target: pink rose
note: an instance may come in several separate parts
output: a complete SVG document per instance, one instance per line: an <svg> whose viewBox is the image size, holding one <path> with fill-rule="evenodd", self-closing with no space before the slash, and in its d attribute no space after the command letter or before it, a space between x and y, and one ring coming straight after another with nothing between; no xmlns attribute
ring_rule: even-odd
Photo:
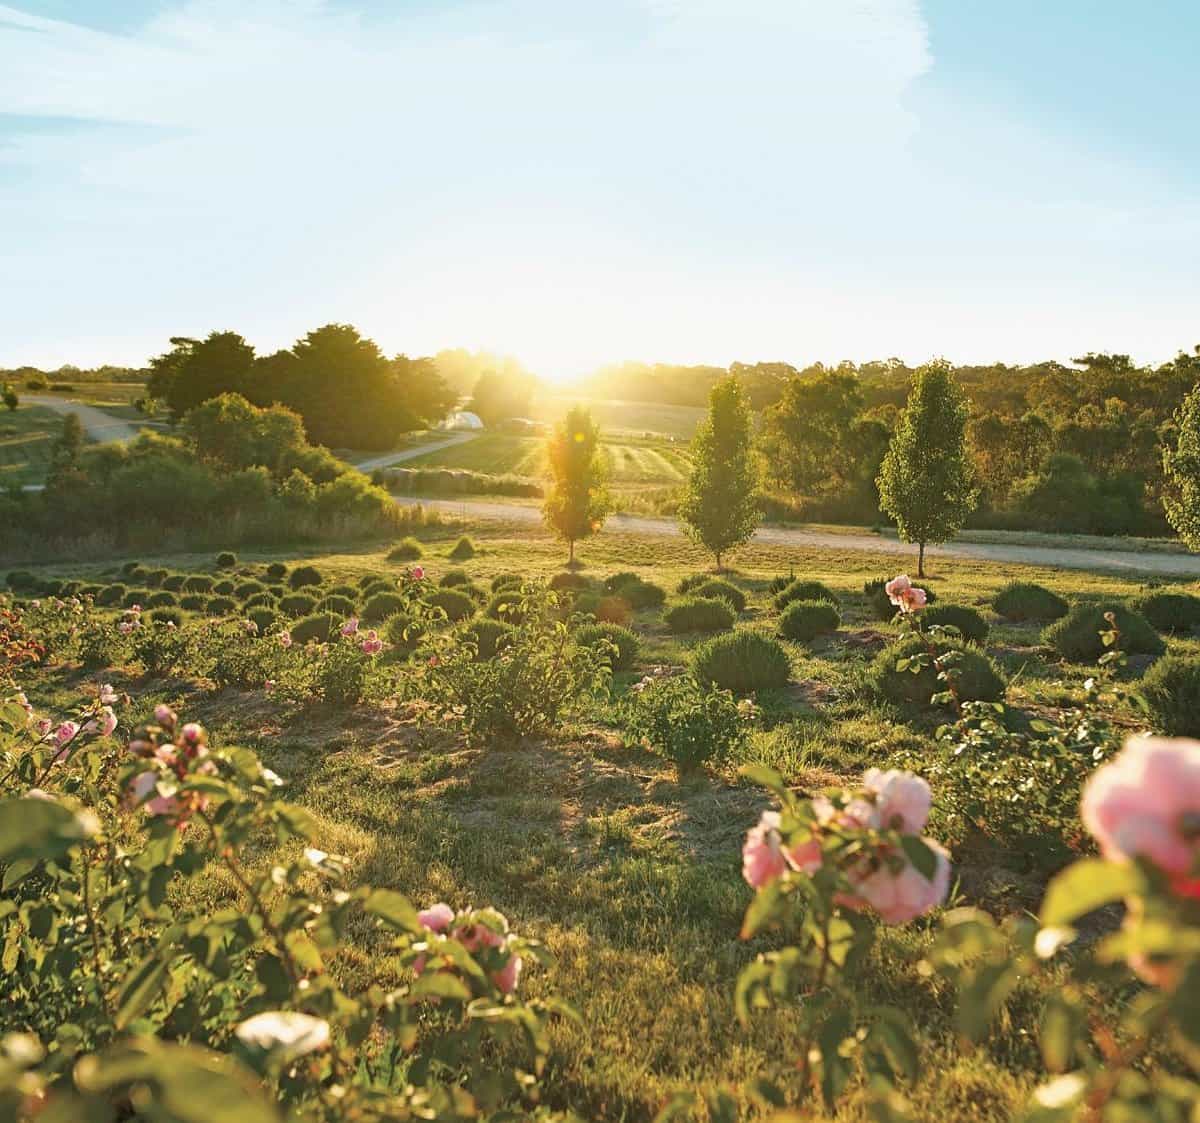
<svg viewBox="0 0 1200 1123"><path fill-rule="evenodd" d="M36 730L43 739L48 735L52 727L52 721L48 718L38 719L36 726Z"/></svg>
<svg viewBox="0 0 1200 1123"><path fill-rule="evenodd" d="M279 642L281 647L289 649L293 642L289 632L282 632L279 636Z"/></svg>
<svg viewBox="0 0 1200 1123"><path fill-rule="evenodd" d="M184 725L180 732L181 741L189 745L196 745L202 742L204 738L204 730L200 724L193 722L189 722Z"/></svg>
<svg viewBox="0 0 1200 1123"><path fill-rule="evenodd" d="M269 679L264 682L264 690L268 693L275 691L276 684L274 680Z"/></svg>
<svg viewBox="0 0 1200 1123"><path fill-rule="evenodd" d="M129 635L133 631L134 625L132 622L127 621L123 621L118 624L118 631L123 635Z"/></svg>
<svg viewBox="0 0 1200 1123"><path fill-rule="evenodd" d="M777 811L764 811L758 824L748 831L742 850L743 864L743 877L752 888L759 889L781 877L787 870L788 864L784 855L780 830L781 817Z"/></svg>
<svg viewBox="0 0 1200 1123"><path fill-rule="evenodd" d="M425 928L436 933L444 933L454 920L455 913L449 906L441 902L418 912L418 919Z"/></svg>
<svg viewBox="0 0 1200 1123"><path fill-rule="evenodd" d="M243 621L243 627L247 634L253 635L257 635L258 631L258 625L253 620L247 619Z"/></svg>
<svg viewBox="0 0 1200 1123"><path fill-rule="evenodd" d="M356 634L359 626L358 618L352 617L342 626L341 633L344 636L352 636Z"/></svg>
<svg viewBox="0 0 1200 1123"><path fill-rule="evenodd" d="M911 587L911 581L908 575L898 575L884 585L884 590L889 599L894 606L901 607L902 597Z"/></svg>
<svg viewBox="0 0 1200 1123"><path fill-rule="evenodd" d="M927 595L925 590L914 586L902 593L900 603L901 611L906 614L919 611L925 607L927 602Z"/></svg>
<svg viewBox="0 0 1200 1123"><path fill-rule="evenodd" d="M368 655L374 655L380 652L383 647L383 643L379 638L375 630L370 630L361 645L361 650Z"/></svg>
<svg viewBox="0 0 1200 1123"><path fill-rule="evenodd" d="M1097 841L1104 856L1110 860L1125 861L1138 857L1149 861L1171 876L1175 891L1188 896L1200 896L1200 879L1195 876L1200 850L1200 741L1137 735L1126 740L1122 753L1094 772L1085 785L1081 801L1081 820Z"/></svg>
<svg viewBox="0 0 1200 1123"><path fill-rule="evenodd" d="M160 725L167 726L173 726L177 720L177 716L171 708L162 702L155 706L154 713L155 719Z"/></svg>
<svg viewBox="0 0 1200 1123"><path fill-rule="evenodd" d="M116 703L117 699L117 694L111 685L106 683L101 686L99 692L99 700L102 704L109 705Z"/></svg>
<svg viewBox="0 0 1200 1123"><path fill-rule="evenodd" d="M899 770L882 771L873 768L864 773L863 786L875 795L875 826L879 829L893 829L905 834L919 834L926 824L931 807L931 792L927 782L914 774Z"/></svg>
<svg viewBox="0 0 1200 1123"><path fill-rule="evenodd" d="M155 771L146 771L136 775L130 782L127 789L128 800L131 806L138 806L156 790L158 775Z"/></svg>
<svg viewBox="0 0 1200 1123"><path fill-rule="evenodd" d="M949 855L937 842L927 838L922 840L935 854L937 863L933 878L927 878L905 858L898 856L885 857L877 869L863 877L850 876L859 897L877 913L886 924L906 923L928 912L944 901L948 891L950 870ZM844 901L849 907L854 907L854 902Z"/></svg>
<svg viewBox="0 0 1200 1123"><path fill-rule="evenodd" d="M64 747L72 741L79 732L80 728L78 724L72 721L65 721L58 726L55 732L54 737L55 744L60 748Z"/></svg>
<svg viewBox="0 0 1200 1123"><path fill-rule="evenodd" d="M109 736L113 733L117 726L118 720L114 712L110 706L104 706L101 713L100 729L102 736Z"/></svg>
<svg viewBox="0 0 1200 1123"><path fill-rule="evenodd" d="M504 994L512 994L516 989L523 966L523 962L521 957L510 952L507 960L504 966L500 971L493 973L492 978L498 989Z"/></svg>
<svg viewBox="0 0 1200 1123"><path fill-rule="evenodd" d="M423 579L425 574L423 567L419 566L411 568L410 575L413 580L419 581Z"/></svg>

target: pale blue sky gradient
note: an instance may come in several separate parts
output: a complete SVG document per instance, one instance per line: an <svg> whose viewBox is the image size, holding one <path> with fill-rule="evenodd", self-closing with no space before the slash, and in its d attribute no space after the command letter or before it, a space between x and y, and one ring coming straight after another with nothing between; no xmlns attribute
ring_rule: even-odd
<svg viewBox="0 0 1200 1123"><path fill-rule="evenodd" d="M353 322L393 353L463 346L513 353L550 378L622 358L687 362L947 357L961 361L1021 361L1113 349L1155 362L1200 342L1200 67L1200 4L1173 0L608 0L19 0L0 9L0 365L146 361L171 336L233 327L266 352L331 319Z"/></svg>

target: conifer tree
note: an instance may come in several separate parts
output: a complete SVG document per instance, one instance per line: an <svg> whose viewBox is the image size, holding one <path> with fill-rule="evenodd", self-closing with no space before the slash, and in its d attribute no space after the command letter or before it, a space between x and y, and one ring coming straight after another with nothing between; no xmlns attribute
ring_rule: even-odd
<svg viewBox="0 0 1200 1123"><path fill-rule="evenodd" d="M724 554L749 540L761 520L761 513L755 495L758 478L752 455L752 426L749 405L737 377L726 377L714 385L709 397L709 410L692 443L693 467L677 512L687 535L714 554L718 571Z"/></svg>
<svg viewBox="0 0 1200 1123"><path fill-rule="evenodd" d="M943 542L953 537L977 503L978 495L966 439L968 405L948 362L939 359L917 369L905 408L901 412L877 481L881 508L896 520L902 540L919 544L918 575L924 577L924 556L927 543Z"/></svg>
<svg viewBox="0 0 1200 1123"><path fill-rule="evenodd" d="M569 410L548 441L547 452L552 484L544 500L543 513L546 523L569 547L569 565L575 562L575 542L596 533L611 510L611 499L606 487L606 471L599 450L599 429L586 408L577 405Z"/></svg>

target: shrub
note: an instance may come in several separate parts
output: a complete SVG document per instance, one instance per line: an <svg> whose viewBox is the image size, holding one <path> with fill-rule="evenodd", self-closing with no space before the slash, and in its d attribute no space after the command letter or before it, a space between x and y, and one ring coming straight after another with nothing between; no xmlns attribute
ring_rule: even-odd
<svg viewBox="0 0 1200 1123"><path fill-rule="evenodd" d="M521 621L526 594L522 589L509 586L494 594L487 604L486 614L489 618L501 620L508 623L517 624Z"/></svg>
<svg viewBox="0 0 1200 1123"><path fill-rule="evenodd" d="M274 562L267 565L264 571L266 576L273 582L281 582L287 575L287 566L279 562Z"/></svg>
<svg viewBox="0 0 1200 1123"><path fill-rule="evenodd" d="M189 593L184 595L180 599L180 607L187 611L197 612L201 612L205 610L208 598L203 593Z"/></svg>
<svg viewBox="0 0 1200 1123"><path fill-rule="evenodd" d="M628 623L632 616L632 610L628 602L620 595L602 596L590 592L577 595L572 608L576 614L593 617L600 622L624 625Z"/></svg>
<svg viewBox="0 0 1200 1123"><path fill-rule="evenodd" d="M412 537L406 537L394 546L387 555L387 560L405 562L419 560L424 556L424 549L420 542Z"/></svg>
<svg viewBox="0 0 1200 1123"><path fill-rule="evenodd" d="M459 569L450 569L441 578L438 585L444 588L450 588L472 584L470 577L465 570Z"/></svg>
<svg viewBox="0 0 1200 1123"><path fill-rule="evenodd" d="M183 613L177 608L163 606L152 610L149 615L152 621L160 623L172 623L178 627L182 624L183 618Z"/></svg>
<svg viewBox="0 0 1200 1123"><path fill-rule="evenodd" d="M243 607L248 610L263 607L274 608L276 605L276 597L265 591L247 598L244 603Z"/></svg>
<svg viewBox="0 0 1200 1123"><path fill-rule="evenodd" d="M341 583L328 588L326 595L344 597L356 602L359 598L360 594L360 590L354 586L347 583Z"/></svg>
<svg viewBox="0 0 1200 1123"><path fill-rule="evenodd" d="M1063 658L1075 662L1095 662L1107 650L1100 633L1111 629L1104 616L1108 611L1114 614L1119 635L1116 646L1127 654L1161 655L1165 649L1165 644L1146 619L1138 613L1117 604L1096 605L1078 605L1064 618L1048 626L1042 633L1043 641L1055 649Z"/></svg>
<svg viewBox="0 0 1200 1123"><path fill-rule="evenodd" d="M138 560L130 560L123 563L120 569L121 573L127 576L131 575L142 566Z"/></svg>
<svg viewBox="0 0 1200 1123"><path fill-rule="evenodd" d="M381 592L394 592L398 586L394 580L372 575L360 582L360 597L365 598Z"/></svg>
<svg viewBox="0 0 1200 1123"><path fill-rule="evenodd" d="M524 578L518 574L508 573L502 573L493 578L490 584L490 589L494 593L513 588L520 589L524 583Z"/></svg>
<svg viewBox="0 0 1200 1123"><path fill-rule="evenodd" d="M314 566L299 566L292 571L287 581L291 589L296 590L304 587L321 585L322 577L319 571Z"/></svg>
<svg viewBox="0 0 1200 1123"><path fill-rule="evenodd" d="M256 626L260 635L266 634L275 624L278 619L278 615L273 608L267 607L251 608L246 614L246 618L252 621Z"/></svg>
<svg viewBox="0 0 1200 1123"><path fill-rule="evenodd" d="M211 593L214 582L210 576L202 574L193 574L186 577L183 584L183 591L191 593Z"/></svg>
<svg viewBox="0 0 1200 1123"><path fill-rule="evenodd" d="M172 592L179 592L183 590L184 583L187 575L175 573L171 573L162 579L161 583L161 587Z"/></svg>
<svg viewBox="0 0 1200 1123"><path fill-rule="evenodd" d="M105 607L116 607L122 605L128 591L127 587L123 584L116 583L103 587L95 597L96 604Z"/></svg>
<svg viewBox="0 0 1200 1123"><path fill-rule="evenodd" d="M634 666L640 654L640 642L636 634L627 628L612 623L597 623L579 628L575 635L576 642L581 646L594 647L602 641L608 641L615 649L615 655L610 650L610 664L613 671L626 671Z"/></svg>
<svg viewBox="0 0 1200 1123"><path fill-rule="evenodd" d="M222 551L216 555L216 567L222 569L233 569L238 563L237 555L230 551Z"/></svg>
<svg viewBox="0 0 1200 1123"><path fill-rule="evenodd" d="M737 613L744 611L746 606L746 597L744 592L729 582L721 579L711 579L695 587L693 591L695 596L703 598L717 598L727 600Z"/></svg>
<svg viewBox="0 0 1200 1123"><path fill-rule="evenodd" d="M1200 737L1200 657L1193 655L1168 655L1158 661L1146 672L1139 686L1139 693L1151 717L1154 731L1173 737Z"/></svg>
<svg viewBox="0 0 1200 1123"><path fill-rule="evenodd" d="M981 645L986 642L989 632L989 625L979 612L967 606L947 604L938 604L924 610L921 617L923 627L951 626L957 629L965 640Z"/></svg>
<svg viewBox="0 0 1200 1123"><path fill-rule="evenodd" d="M1059 619L1067 614L1069 607L1064 599L1045 587L1031 583L1013 581L997 594L993 601L994 610L1004 618L1014 621L1051 621Z"/></svg>
<svg viewBox="0 0 1200 1123"><path fill-rule="evenodd" d="M898 670L898 666L928 650L923 636L911 633L902 637L879 652L866 670L865 683L874 694L895 704L929 706L932 696L945 690L945 683L939 682L937 669L929 663L911 662ZM977 650L956 640L940 639L932 642L939 657L951 652L956 656L953 670L958 695L961 701L998 701L1004 697L1005 683L989 658Z"/></svg>
<svg viewBox="0 0 1200 1123"><path fill-rule="evenodd" d="M1134 609L1139 612L1160 632L1174 633L1191 631L1200 625L1200 597L1188 594L1166 591L1154 591L1140 597L1133 604Z"/></svg>
<svg viewBox="0 0 1200 1123"><path fill-rule="evenodd" d="M489 619L481 619L469 623L461 632L463 639L474 646L477 660L487 660L493 658L509 644L516 630L511 624Z"/></svg>
<svg viewBox="0 0 1200 1123"><path fill-rule="evenodd" d="M135 564L124 572L129 581L135 581L145 585L149 571L147 568L139 564Z"/></svg>
<svg viewBox="0 0 1200 1123"><path fill-rule="evenodd" d="M355 614L356 606L356 601L343 596L331 594L326 596L318 603L317 608L326 612L338 614L344 617L350 617Z"/></svg>
<svg viewBox="0 0 1200 1123"><path fill-rule="evenodd" d="M338 614L329 612L314 612L294 622L289 629L293 643L302 645L309 642L323 643L338 635L345 619Z"/></svg>
<svg viewBox="0 0 1200 1123"><path fill-rule="evenodd" d="M680 580L676 587L676 592L681 595L689 594L715 578L709 573L696 573L685 577ZM638 576L631 574L630 576Z"/></svg>
<svg viewBox="0 0 1200 1123"><path fill-rule="evenodd" d="M144 603L144 607L149 608L176 606L178 602L175 595L166 591L159 591L150 594Z"/></svg>
<svg viewBox="0 0 1200 1123"><path fill-rule="evenodd" d="M809 642L818 636L835 632L840 624L840 613L837 607L826 600L800 600L789 603L780 616L779 629L781 635L790 640L802 642Z"/></svg>
<svg viewBox="0 0 1200 1123"><path fill-rule="evenodd" d="M14 570L9 572L6 579L9 587L15 590L26 590L36 588L39 581L34 574L28 571L22 570Z"/></svg>
<svg viewBox="0 0 1200 1123"><path fill-rule="evenodd" d="M213 589L214 594L222 596L227 596L234 595L236 586L233 581L227 579L215 583Z"/></svg>
<svg viewBox="0 0 1200 1123"><path fill-rule="evenodd" d="M148 587L161 587L164 581L169 575L169 571L164 568L156 568L147 570L142 580Z"/></svg>
<svg viewBox="0 0 1200 1123"><path fill-rule="evenodd" d="M425 621L406 611L393 614L386 621L383 631L389 643L402 650L411 651L418 647L427 633L428 629Z"/></svg>
<svg viewBox="0 0 1200 1123"><path fill-rule="evenodd" d="M797 579L794 572L788 575L783 575L777 576L770 581L767 588L768 594L773 597L780 593Z"/></svg>
<svg viewBox="0 0 1200 1123"><path fill-rule="evenodd" d="M234 595L241 600L246 600L250 597L260 593L266 592L267 588L265 584L256 580L250 580L237 584L234 590Z"/></svg>
<svg viewBox="0 0 1200 1123"><path fill-rule="evenodd" d="M404 597L394 591L373 593L365 602L362 608L362 619L371 624L377 624L382 622L392 615L405 609L406 603Z"/></svg>
<svg viewBox="0 0 1200 1123"><path fill-rule="evenodd" d="M231 598L219 596L214 596L207 601L206 608L207 613L214 616L223 616L228 615L236 611L239 603Z"/></svg>
<svg viewBox="0 0 1200 1123"><path fill-rule="evenodd" d="M789 584L774 597L774 607L781 611L795 601L824 601L835 606L839 604L839 599L835 593L821 582L798 579Z"/></svg>
<svg viewBox="0 0 1200 1123"><path fill-rule="evenodd" d="M452 560L457 561L468 560L476 555L477 551L475 545L469 537L463 535L455 544L447 556Z"/></svg>
<svg viewBox="0 0 1200 1123"><path fill-rule="evenodd" d="M475 614L477 605L474 600L467 594L455 589L446 589L442 588L435 591L426 598L427 602L430 606L442 609L450 621L457 622L464 620Z"/></svg>
<svg viewBox="0 0 1200 1123"><path fill-rule="evenodd" d="M549 581L549 587L558 592L567 591L574 592L585 591L591 588L592 582L582 575L567 571L554 574Z"/></svg>
<svg viewBox="0 0 1200 1123"><path fill-rule="evenodd" d="M663 619L673 633L725 631L733 627L736 615L731 605L724 599L695 597L689 597L672 605L664 614Z"/></svg>
<svg viewBox="0 0 1200 1123"><path fill-rule="evenodd" d="M640 580L629 582L621 587L619 595L635 609L657 608L666 601L666 592L660 585Z"/></svg>
<svg viewBox="0 0 1200 1123"><path fill-rule="evenodd" d="M603 580L604 591L608 593L618 593L625 585L642 582L642 578L640 574L630 571L622 571L607 577Z"/></svg>
<svg viewBox="0 0 1200 1123"><path fill-rule="evenodd" d="M643 742L656 754L672 761L681 774L730 755L744 739L747 725L731 692L708 685L702 685L689 674L645 679L640 689L630 695L626 708L625 726L636 740Z"/></svg>
<svg viewBox="0 0 1200 1123"><path fill-rule="evenodd" d="M744 693L786 685L790 674L790 664L786 650L776 641L746 629L739 629L705 641L696 648L692 661L694 671L700 680L737 693Z"/></svg>
<svg viewBox="0 0 1200 1123"><path fill-rule="evenodd" d="M279 611L285 615L293 618L297 618L313 613L317 602L314 596L304 593L293 593L282 598L278 604Z"/></svg>
<svg viewBox="0 0 1200 1123"><path fill-rule="evenodd" d="M141 588L128 590L122 602L123 607L130 608L144 605L150 594L148 589Z"/></svg>

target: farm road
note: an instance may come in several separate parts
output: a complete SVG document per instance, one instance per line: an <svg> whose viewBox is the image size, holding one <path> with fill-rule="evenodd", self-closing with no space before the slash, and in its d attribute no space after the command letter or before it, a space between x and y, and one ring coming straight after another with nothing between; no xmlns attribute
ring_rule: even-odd
<svg viewBox="0 0 1200 1123"><path fill-rule="evenodd" d="M1185 554L961 542L927 547L927 557L963 558L1057 568L1200 578L1200 555ZM896 554L912 557L914 548L895 539L871 534L835 533L777 527L762 527L755 533L755 541L777 545ZM542 518L540 508L498 502L467 500L462 501L400 496L394 498L399 505L419 505L455 516L541 524ZM615 514L606 521L605 528L652 535L681 536L679 528L673 520Z"/></svg>
<svg viewBox="0 0 1200 1123"><path fill-rule="evenodd" d="M95 407L73 400L50 396L24 394L20 397L24 403L45 407L64 415L70 413L76 414L87 436L97 442L118 441L122 442L131 441L138 436L139 428L128 421L115 417Z"/></svg>
<svg viewBox="0 0 1200 1123"><path fill-rule="evenodd" d="M354 466L360 471L368 473L376 469L392 466L446 448L452 447L474 439L479 434L475 432L460 432L444 438L379 456L358 463Z"/></svg>

